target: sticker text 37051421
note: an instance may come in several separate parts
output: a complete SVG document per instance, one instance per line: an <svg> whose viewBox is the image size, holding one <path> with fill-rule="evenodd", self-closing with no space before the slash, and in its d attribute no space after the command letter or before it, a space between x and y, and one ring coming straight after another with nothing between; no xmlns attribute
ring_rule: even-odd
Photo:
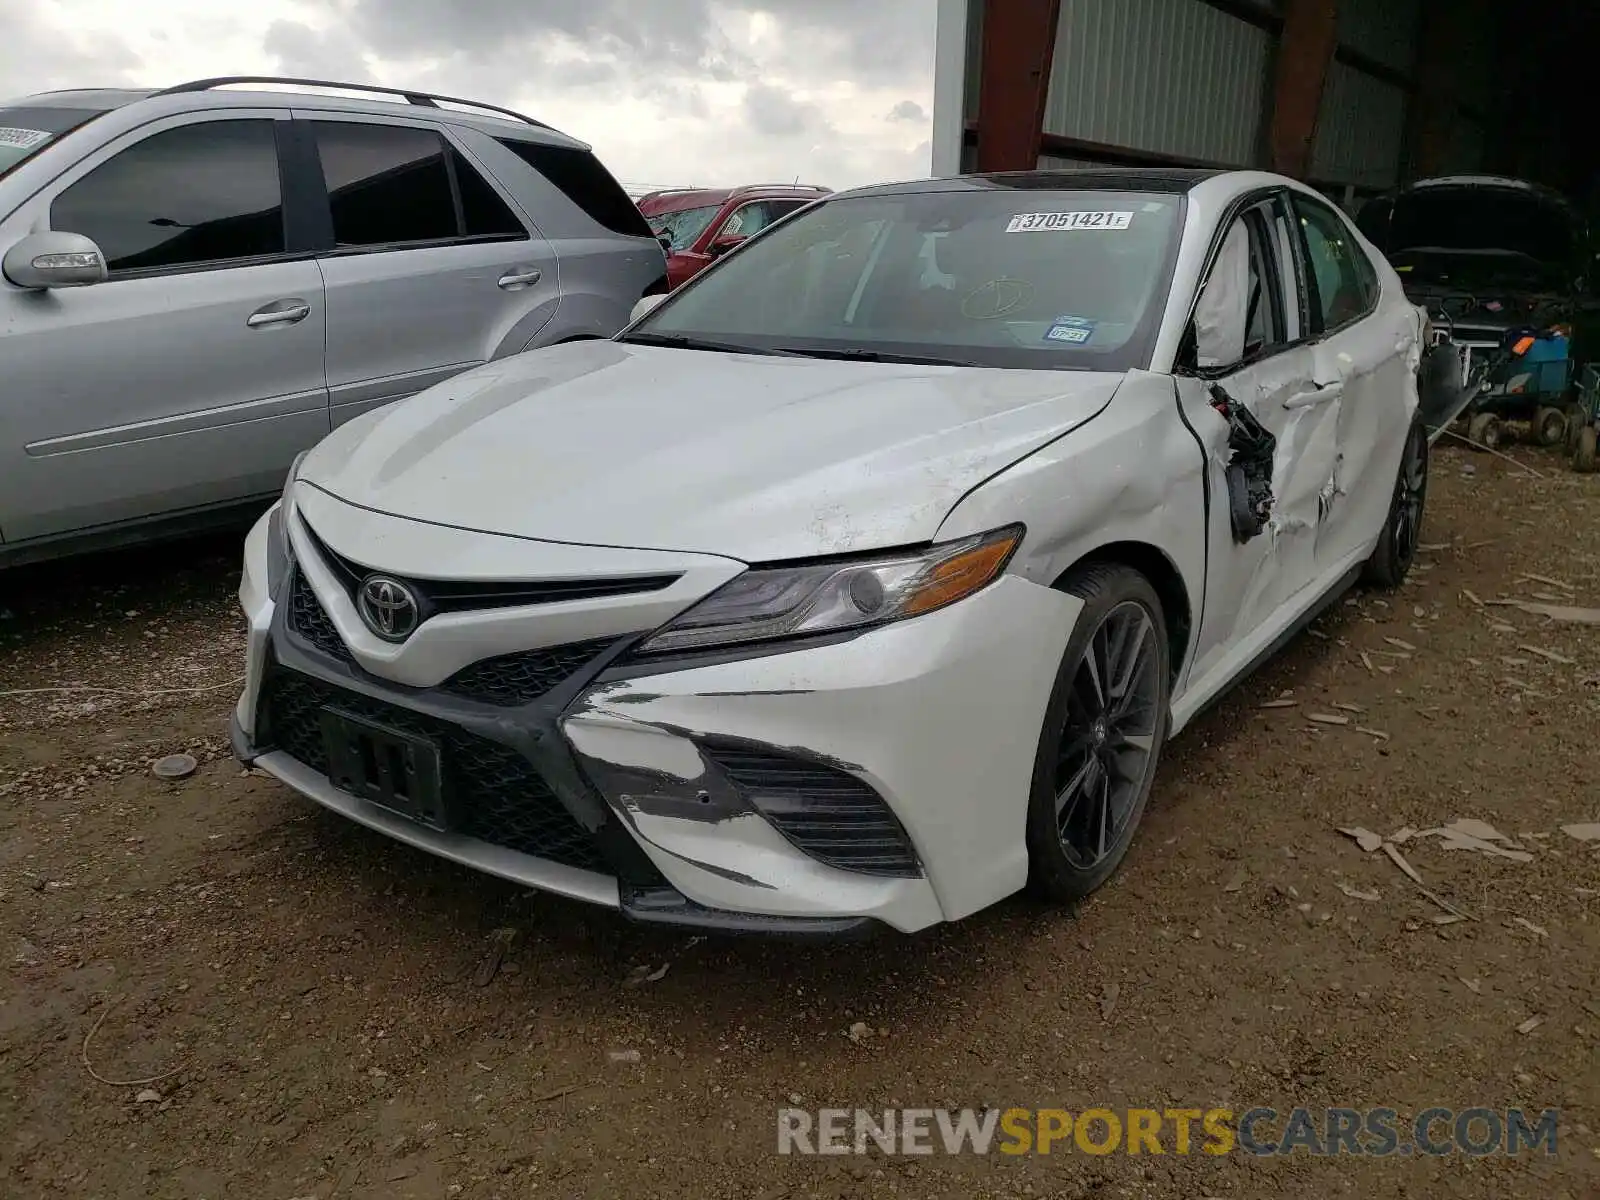
<svg viewBox="0 0 1600 1200"><path fill-rule="evenodd" d="M1072 212L1037 213L1019 214L1011 218L1006 227L1006 233L1031 232L1058 232L1084 230L1101 231L1122 231L1130 227L1134 214L1129 211L1078 211Z"/></svg>

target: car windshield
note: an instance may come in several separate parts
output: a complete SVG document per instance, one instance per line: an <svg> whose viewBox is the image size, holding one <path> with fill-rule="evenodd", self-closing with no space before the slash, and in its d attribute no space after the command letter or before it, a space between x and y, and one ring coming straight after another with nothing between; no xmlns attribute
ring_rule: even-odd
<svg viewBox="0 0 1600 1200"><path fill-rule="evenodd" d="M692 245L720 210L720 204L679 210L668 214L652 215L648 219L654 232L658 238L664 233L670 237L672 250L683 250Z"/></svg>
<svg viewBox="0 0 1600 1200"><path fill-rule="evenodd" d="M1022 368L1119 370L1148 365L1175 258L1182 199L1174 195L1094 190L1049 190L991 187L847 197L818 204L763 233L660 305L625 337L630 340L778 353Z"/></svg>
<svg viewBox="0 0 1600 1200"><path fill-rule="evenodd" d="M58 138L97 115L98 111L81 108L64 108L17 106L0 108L0 177L5 174Z"/></svg>

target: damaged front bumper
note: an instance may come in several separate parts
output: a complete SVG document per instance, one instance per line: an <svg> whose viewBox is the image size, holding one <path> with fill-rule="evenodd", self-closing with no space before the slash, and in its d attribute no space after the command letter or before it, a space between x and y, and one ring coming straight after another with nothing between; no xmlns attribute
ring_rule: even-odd
<svg viewBox="0 0 1600 1200"><path fill-rule="evenodd" d="M1022 888L1028 874L1024 827L1042 713L1081 601L1012 576L947 609L845 639L675 662L637 662L628 657L637 635L618 638L537 701L509 709L462 698L443 687L401 686L349 653L326 653L291 620L293 577L268 584L266 521L251 535L240 596L250 623L247 685L232 722L235 754L332 811L430 853L535 888L618 909L638 921L702 929L838 935L881 924L906 932L967 915ZM334 786L316 745L314 714L330 707L438 741L454 786L454 810L442 829L417 822Z"/></svg>

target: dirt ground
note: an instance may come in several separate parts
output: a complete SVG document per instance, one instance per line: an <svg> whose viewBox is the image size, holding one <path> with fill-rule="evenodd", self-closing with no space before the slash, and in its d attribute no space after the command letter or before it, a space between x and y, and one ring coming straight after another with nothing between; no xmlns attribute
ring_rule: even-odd
<svg viewBox="0 0 1600 1200"><path fill-rule="evenodd" d="M1559 828L1600 819L1600 630L1487 603L1501 597L1600 605L1600 481L1521 448L1545 479L1446 442L1437 454L1421 565L1397 596L1353 595L1171 746L1145 826L1120 876L1075 914L1016 899L951 928L848 945L692 938L632 928L613 914L526 892L425 857L331 817L229 759L223 723L238 688L242 644L231 539L0 577L0 1194L9 1197L465 1197L1100 1197L1600 1197L1600 853ZM1249 1156L779 1157L775 1111L785 1107L1393 1107L1408 1115L1430 1106L1562 1109L1557 1157L1262 1159ZM1489 822L1532 855L1526 862L1411 838L1400 849L1435 894L1473 919L1452 923L1383 852L1364 853L1338 826L1388 833L1471 817ZM152 777L151 761L179 750L198 756L200 771L177 784Z"/></svg>

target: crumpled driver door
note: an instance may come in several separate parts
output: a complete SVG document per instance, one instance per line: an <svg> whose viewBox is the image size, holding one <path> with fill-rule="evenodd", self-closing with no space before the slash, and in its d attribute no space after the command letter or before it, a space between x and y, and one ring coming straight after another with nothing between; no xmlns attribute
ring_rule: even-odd
<svg viewBox="0 0 1600 1200"><path fill-rule="evenodd" d="M1225 239L1195 307L1197 373L1178 377L1179 404L1206 452L1209 501L1206 595L1187 684L1204 688L1208 673L1232 674L1261 634L1283 619L1285 606L1316 577L1316 503L1327 474L1325 459L1336 452L1335 426L1324 424L1316 360L1312 347L1299 340L1298 314L1288 309L1295 300L1290 264L1280 264L1274 229L1280 202L1270 198L1239 217ZM1272 443L1268 458L1245 465L1239 454L1245 424L1263 430ZM1248 476L1249 493L1241 495L1240 472ZM1254 516L1238 510L1255 499Z"/></svg>

